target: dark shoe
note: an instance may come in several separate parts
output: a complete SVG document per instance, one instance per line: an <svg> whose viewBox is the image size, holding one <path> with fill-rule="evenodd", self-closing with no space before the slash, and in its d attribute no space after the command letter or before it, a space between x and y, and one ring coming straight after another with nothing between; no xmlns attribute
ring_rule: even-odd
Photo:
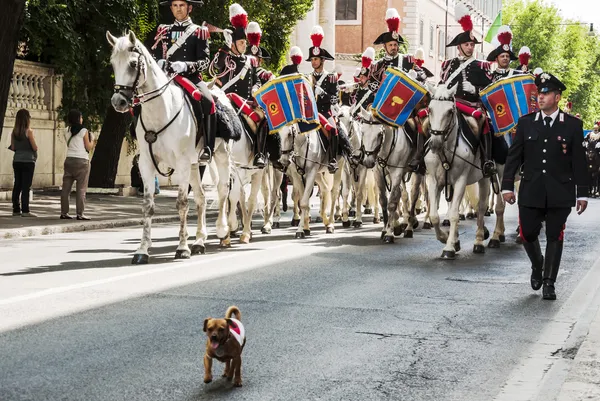
<svg viewBox="0 0 600 401"><path fill-rule="evenodd" d="M68 214L61 214L60 217L60 219L73 219L73 217Z"/></svg>
<svg viewBox="0 0 600 401"><path fill-rule="evenodd" d="M21 212L21 217L38 217L37 215L29 212L23 212L22 214Z"/></svg>
<svg viewBox="0 0 600 401"><path fill-rule="evenodd" d="M494 176L497 172L496 167L494 162L490 160L489 160L485 162L484 163L482 167L482 172L484 176L484 177L488 178Z"/></svg>
<svg viewBox="0 0 600 401"><path fill-rule="evenodd" d="M532 271L530 281L532 289L537 291L542 287L543 279L543 275L544 259L542 255L539 240L536 239L536 241L529 243L525 243L523 244L529 258L532 264L531 267Z"/></svg>
<svg viewBox="0 0 600 401"><path fill-rule="evenodd" d="M267 163L266 160L265 156L261 153L257 153L254 158L254 163L253 161L254 166L261 169L265 167Z"/></svg>
<svg viewBox="0 0 600 401"><path fill-rule="evenodd" d="M556 300L556 294L554 284L549 282L544 282L543 287L543 299L546 300Z"/></svg>
<svg viewBox="0 0 600 401"><path fill-rule="evenodd" d="M12 216L21 216L21 212L14 212L13 211Z"/></svg>
<svg viewBox="0 0 600 401"><path fill-rule="evenodd" d="M77 215L76 219L78 220L89 221L92 219L84 215Z"/></svg>
<svg viewBox="0 0 600 401"><path fill-rule="evenodd" d="M328 165L328 169L330 174L335 174L337 171L339 167L338 168L337 160L333 159L332 161L331 159Z"/></svg>
<svg viewBox="0 0 600 401"><path fill-rule="evenodd" d="M203 150L202 154L199 157L199 163L207 164L211 164L210 163L212 159L212 152L209 147L205 147Z"/></svg>

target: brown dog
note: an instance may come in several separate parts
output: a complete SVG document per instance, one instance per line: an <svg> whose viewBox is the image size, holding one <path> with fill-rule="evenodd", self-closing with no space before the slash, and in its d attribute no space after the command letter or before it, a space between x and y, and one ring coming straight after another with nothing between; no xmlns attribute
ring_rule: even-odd
<svg viewBox="0 0 600 401"><path fill-rule="evenodd" d="M204 379L204 383L210 383L212 380L212 362L213 358L225 363L225 368L223 376L230 380L233 378L233 385L237 387L242 386L241 371L241 354L246 341L244 327L241 322L241 313L238 307L234 306L230 306L225 315L225 319L221 319L205 318L203 331L207 333L206 351L204 357L204 364L205 370ZM233 314L236 318L231 318Z"/></svg>

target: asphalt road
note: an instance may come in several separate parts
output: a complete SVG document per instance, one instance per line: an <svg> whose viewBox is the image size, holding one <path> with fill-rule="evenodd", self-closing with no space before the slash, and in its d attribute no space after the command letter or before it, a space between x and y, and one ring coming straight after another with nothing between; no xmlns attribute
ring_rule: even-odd
<svg viewBox="0 0 600 401"><path fill-rule="evenodd" d="M539 337L560 320L560 311L598 257L600 202L592 200L588 211L582 217L571 216L567 228L563 267L557 284L558 302L544 301L529 288L529 264L521 247L515 244L516 207L509 208L507 220L507 244L482 256L471 253L474 236L473 221L462 222L461 239L463 250L455 262L438 260L443 246L435 240L433 231L416 231L414 239L398 239L394 245L383 245L379 239L379 228L367 223L362 229L342 229L339 223L335 234L327 236L317 223L309 240L294 240L291 228L276 230L269 236L256 234L252 244L219 251L213 237L207 255L193 257L190 261L171 261L176 247L176 225L156 226L151 266L130 266L129 262L142 230L138 228L69 234L0 242L0 401L23 400L354 400L492 400L502 389L505 382L533 346L550 339ZM219 376L224 366L216 361L213 368L214 382L203 384L204 317L221 317L232 303L240 307L248 338L243 355L243 388L235 388Z"/></svg>

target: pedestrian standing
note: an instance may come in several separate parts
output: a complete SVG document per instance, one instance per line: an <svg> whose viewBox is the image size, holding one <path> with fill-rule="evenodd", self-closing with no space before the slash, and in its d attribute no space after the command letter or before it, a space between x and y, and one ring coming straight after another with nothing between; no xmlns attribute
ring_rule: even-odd
<svg viewBox="0 0 600 401"><path fill-rule="evenodd" d="M93 139L91 134L83 125L83 118L81 113L77 110L71 110L68 115L68 120L69 126L64 133L68 148L64 165L64 171L61 198L61 219L74 219L69 214L69 197L74 181L76 182L76 216L77 220L91 220L84 213L90 166L89 159L89 153L93 147Z"/></svg>
<svg viewBox="0 0 600 401"><path fill-rule="evenodd" d="M29 203L29 196L34 173L38 147L35 141L33 130L30 127L31 116L27 109L22 109L17 112L15 120L15 125L12 132L10 148L14 153L13 162L14 176L15 178L12 195L13 211L13 216L32 217L38 217L30 212Z"/></svg>
<svg viewBox="0 0 600 401"><path fill-rule="evenodd" d="M523 116L519 119L515 138L508 155L502 186L504 200L511 204L515 204L514 184L515 176L521 166L521 181L519 193L519 210L520 234L527 254L532 263L531 286L535 291L543 287L543 299L556 300L555 283L562 257L565 223L574 205L579 215L586 211L589 180L584 149L582 144L583 128L581 120L559 109L558 104L561 99L561 93L566 89L565 85L552 74L542 73L536 77L535 83L538 89L538 103L540 111ZM544 220L545 221L547 242L544 258L542 254L538 238Z"/></svg>

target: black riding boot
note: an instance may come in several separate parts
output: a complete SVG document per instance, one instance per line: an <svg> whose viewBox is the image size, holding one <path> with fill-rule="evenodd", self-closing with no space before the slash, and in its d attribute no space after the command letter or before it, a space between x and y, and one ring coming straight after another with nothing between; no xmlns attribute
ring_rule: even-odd
<svg viewBox="0 0 600 401"><path fill-rule="evenodd" d="M563 245L563 241L553 241L547 243L545 256L543 278L543 299L548 300L556 300L556 295L554 286L558 273L562 255Z"/></svg>
<svg viewBox="0 0 600 401"><path fill-rule="evenodd" d="M210 99L203 98L200 102L203 117L202 120L205 145L202 153L199 158L199 162L203 164L208 164L211 162L214 151L215 141L217 126L217 119L216 112L211 113L213 111L213 105Z"/></svg>
<svg viewBox="0 0 600 401"><path fill-rule="evenodd" d="M338 146L339 139L337 135L332 134L329 139L329 146L328 151L329 161L328 168L330 173L333 174L338 170L337 158L337 154Z"/></svg>
<svg viewBox="0 0 600 401"><path fill-rule="evenodd" d="M267 165L267 160L265 156L265 151L266 139L268 131L266 130L264 124L263 126L259 126L257 134L255 150L255 155L253 163L255 167L259 168L263 168Z"/></svg>
<svg viewBox="0 0 600 401"><path fill-rule="evenodd" d="M417 135L416 148L416 152L412 160L408 163L408 167L414 172L423 175L425 174L424 155L423 156L424 150L424 145L425 139L422 133L418 133Z"/></svg>
<svg viewBox="0 0 600 401"><path fill-rule="evenodd" d="M488 133L486 134L482 134L482 148L481 152L482 164L482 172L484 177L493 177L496 173L496 167L494 162L492 159L492 139L491 137L492 133Z"/></svg>
<svg viewBox="0 0 600 401"><path fill-rule="evenodd" d="M533 290L539 290L542 286L543 275L544 259L541 252L540 244L538 238L533 242L526 242L523 244L529 258L532 264L531 268L532 270L530 281Z"/></svg>

